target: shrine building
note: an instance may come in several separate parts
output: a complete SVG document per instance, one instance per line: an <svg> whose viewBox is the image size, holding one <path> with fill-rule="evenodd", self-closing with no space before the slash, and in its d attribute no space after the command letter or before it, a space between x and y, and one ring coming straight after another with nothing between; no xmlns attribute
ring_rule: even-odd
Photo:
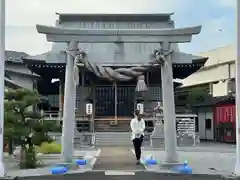
<svg viewBox="0 0 240 180"><path fill-rule="evenodd" d="M129 120L132 118L135 104L139 96L136 91L137 79L117 83L116 90L113 86L113 83L99 78L94 74L86 69L83 64L78 64L80 72L80 82L77 88L76 107L76 120L88 122L85 112L85 103L92 102L94 106L94 119L97 126L97 122L110 121L117 117L118 120ZM37 83L37 88L40 94L49 98L49 105L42 107L47 112L52 113L53 116L62 116L65 74L66 52L67 45L64 43L54 43L52 47L51 51L34 56L27 56L22 58L24 62L31 71L42 77ZM172 13L160 14L65 14L57 13L56 27L78 29L116 29L120 28L125 29L159 29L174 28L174 22L171 18ZM123 67L147 66L154 51L159 48L159 44L155 43L128 43L119 45L112 43L83 43L79 42L79 50L87 52L89 61L106 67L117 68ZM173 79L183 79L195 72L205 64L207 57L196 56L179 51L178 44L172 44L171 48L176 54L173 59ZM157 102L162 102L161 91L161 76L160 65L149 69L144 75L145 80L148 90L141 96L144 103L144 112L151 113ZM115 103L115 98L118 101Z"/></svg>

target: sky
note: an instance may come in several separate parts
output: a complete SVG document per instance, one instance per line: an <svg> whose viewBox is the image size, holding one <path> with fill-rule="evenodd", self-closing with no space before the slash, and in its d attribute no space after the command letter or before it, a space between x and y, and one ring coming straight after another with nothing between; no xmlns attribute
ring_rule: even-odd
<svg viewBox="0 0 240 180"><path fill-rule="evenodd" d="M43 53L51 49L52 44L46 41L46 37L37 33L36 28L36 24L49 25L54 25L57 18L55 12L66 13L167 13L174 12L172 18L175 22L177 28L185 27L189 26L202 25L202 30L200 34L193 37L192 43L181 44L179 49L183 52L196 54L200 52L206 51L232 43L234 43L235 35L235 0L6 0L6 49L25 52L31 55Z"/></svg>

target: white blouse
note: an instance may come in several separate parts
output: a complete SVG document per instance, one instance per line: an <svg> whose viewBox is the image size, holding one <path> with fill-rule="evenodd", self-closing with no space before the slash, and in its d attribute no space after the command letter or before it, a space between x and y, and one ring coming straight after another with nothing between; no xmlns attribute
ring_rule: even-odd
<svg viewBox="0 0 240 180"><path fill-rule="evenodd" d="M144 119L138 120L137 118L133 118L131 121L130 126L132 131L132 135L131 139L134 140L132 139L139 138L142 134L144 137L145 123Z"/></svg>

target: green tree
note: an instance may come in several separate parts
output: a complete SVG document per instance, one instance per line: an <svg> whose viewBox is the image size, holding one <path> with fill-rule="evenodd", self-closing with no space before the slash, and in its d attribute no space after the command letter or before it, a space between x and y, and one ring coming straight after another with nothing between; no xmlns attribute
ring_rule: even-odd
<svg viewBox="0 0 240 180"><path fill-rule="evenodd" d="M186 103L187 109L191 109L192 106L198 104L202 103L209 99L210 97L209 93L209 89L208 89L204 87L193 87L195 88L191 88L187 93Z"/></svg>
<svg viewBox="0 0 240 180"><path fill-rule="evenodd" d="M35 151L35 145L39 145L43 142L47 141L51 141L47 134L49 131L53 131L56 127L56 123L40 120L42 119L41 114L33 110L33 107L39 103L40 103L40 96L37 91L35 91L24 89L20 89L14 90L10 89L5 92L4 114L5 122L4 136L8 141L9 145L13 141L21 147L20 160L20 168L36 168L37 164L36 156Z"/></svg>

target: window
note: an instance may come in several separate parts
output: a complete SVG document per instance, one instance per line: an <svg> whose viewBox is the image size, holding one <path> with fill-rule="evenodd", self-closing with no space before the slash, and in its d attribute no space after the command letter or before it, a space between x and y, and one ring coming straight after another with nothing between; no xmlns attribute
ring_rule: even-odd
<svg viewBox="0 0 240 180"><path fill-rule="evenodd" d="M212 120L210 119L206 119L205 122L205 126L207 130L211 130L211 126L213 126L211 124Z"/></svg>
<svg viewBox="0 0 240 180"><path fill-rule="evenodd" d="M178 98L178 100L183 101L185 101L187 99L187 95L179 95Z"/></svg>
<svg viewBox="0 0 240 180"><path fill-rule="evenodd" d="M196 117L195 120L195 132L199 132L199 126L198 121L198 117Z"/></svg>

